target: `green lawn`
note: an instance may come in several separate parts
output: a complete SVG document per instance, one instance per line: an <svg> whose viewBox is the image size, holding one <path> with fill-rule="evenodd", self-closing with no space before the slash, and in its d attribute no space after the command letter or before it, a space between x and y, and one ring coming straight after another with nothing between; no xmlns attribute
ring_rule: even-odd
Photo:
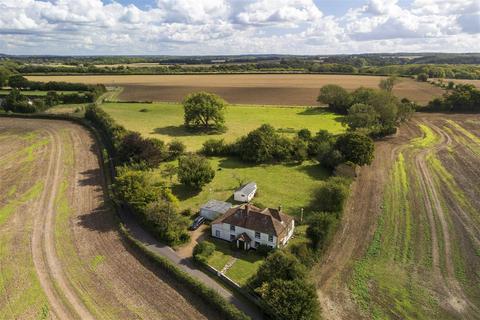
<svg viewBox="0 0 480 320"><path fill-rule="evenodd" d="M224 241L215 239L209 239L216 245L216 249L212 255L208 259L208 264L219 271L221 271L226 264L235 256L237 259L233 265L227 270L226 275L228 277L237 283L242 286L246 284L247 280L255 274L265 258L257 254L254 250L244 251L231 249L230 244Z"/></svg>
<svg viewBox="0 0 480 320"><path fill-rule="evenodd" d="M211 163L216 172L215 177L212 182L203 187L202 191L198 192L185 187L177 182L175 177L172 182L172 191L180 199L180 210L190 208L194 212L198 211L201 205L212 199L227 201L233 201L233 192L240 184L254 180L258 186L258 191L252 202L262 207L277 207L282 205L286 213L295 216L300 216L300 208L305 208L305 214L308 214L314 191L318 189L324 179L328 178L329 172L315 162L307 161L300 165L277 164L273 165L252 165L246 164L235 158L210 158ZM167 164L162 164L160 168L155 171L158 177L162 178L162 168Z"/></svg>
<svg viewBox="0 0 480 320"><path fill-rule="evenodd" d="M202 134L192 134L183 127L183 108L181 104L167 103L142 104L138 103L105 103L101 106L118 122L128 129L140 132L144 135L158 138L168 142L176 138L184 142L189 150L198 150L204 141L210 138L222 138L230 142L248 133L263 124L268 123L283 131L294 132L305 127L313 132L324 129L334 133L342 133L345 129L339 121L339 116L321 109L300 107L288 107L237 105L231 105L227 107L226 116L226 125L228 129L227 133L214 135ZM148 112L139 112L143 109L148 109Z"/></svg>

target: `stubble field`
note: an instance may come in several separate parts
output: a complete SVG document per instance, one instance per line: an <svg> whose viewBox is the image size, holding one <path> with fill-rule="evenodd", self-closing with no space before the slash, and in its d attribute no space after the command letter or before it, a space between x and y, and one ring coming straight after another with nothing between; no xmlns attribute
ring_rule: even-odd
<svg viewBox="0 0 480 320"><path fill-rule="evenodd" d="M119 233L115 215L104 202L104 184L98 158L98 147L90 133L78 125L59 121L0 118L0 319L137 319L144 318L167 319L216 319L217 315L196 296L177 283L126 244Z"/></svg>
<svg viewBox="0 0 480 320"><path fill-rule="evenodd" d="M378 143L373 166L362 169L360 176L354 184L341 227L323 261L314 271L320 298L326 319L478 319L480 311L480 190L478 182L480 175L480 117L473 115L418 115L401 127L398 137L387 139Z"/></svg>
<svg viewBox="0 0 480 320"><path fill-rule="evenodd" d="M232 75L221 74L217 75L119 75L115 76L107 75L69 76L28 76L29 80L40 81L57 81L80 82L93 84L100 83L112 86L120 86L125 88L118 98L127 101L156 101L179 102L189 93L203 90L218 94L231 103L239 104L292 105L309 106L316 105L316 99L321 87L328 84L338 84L350 91L362 86L364 87L377 88L380 80L386 77L374 76L341 75L297 74L238 74ZM401 78L400 82L394 87L394 93L401 98L405 97L421 104L425 104L432 99L439 96L443 93L442 89L426 83L418 82L408 78Z"/></svg>

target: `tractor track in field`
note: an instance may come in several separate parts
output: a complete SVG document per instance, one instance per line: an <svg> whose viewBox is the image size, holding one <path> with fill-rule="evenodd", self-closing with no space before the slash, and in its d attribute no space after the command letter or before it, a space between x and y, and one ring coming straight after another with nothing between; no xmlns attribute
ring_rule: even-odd
<svg viewBox="0 0 480 320"><path fill-rule="evenodd" d="M340 227L322 260L313 270L312 274L316 281L323 316L328 319L369 319L350 294L349 283L355 261L363 257L374 234L379 216L383 209L383 193L391 167L401 152L407 160L407 172L411 179L418 181L419 192L412 194L412 213L418 222L419 216L424 215L430 235L428 245L430 249L432 269L429 275L432 294L437 297L440 308L451 316L467 319L477 319L480 313L479 302L475 295L458 277L458 254L474 265L466 267L466 276L478 280L475 270L480 261L475 254L475 248L480 248L480 226L474 214L479 211L476 189L473 181L480 173L478 167L480 163L474 147L465 143L468 135L459 129L446 125L452 120L466 126L469 120L472 125L469 132L478 132L474 120L465 115L417 114L412 120L402 126L396 136L376 143L375 159L371 166L361 168L359 176L353 184ZM413 145L409 143L415 138L419 139L419 129L421 125L428 127L436 138L427 145ZM464 202L459 202L455 189L458 183L463 183L460 191L467 195L472 209L467 210ZM441 174L435 167L430 156L451 171L451 178ZM392 312L388 303L377 295L370 298L387 312ZM454 246L461 246L461 253L456 252ZM399 314L389 313L396 320ZM466 137L459 138L461 131ZM394 238L402 235L394 234Z"/></svg>
<svg viewBox="0 0 480 320"><path fill-rule="evenodd" d="M217 312L181 283L176 282L171 276L126 242L118 229L118 219L115 213L105 202L105 182L99 159L100 148L92 134L84 128L72 122L35 119L0 118L0 128L6 127L12 135L33 132L48 142L35 150L27 171L26 163L20 161L0 170L5 179L0 182L0 192L5 195L14 185L19 187L19 194L32 187L34 180L42 184L42 189L34 199L18 207L9 219L0 225L0 231L7 231L11 241L25 238L25 228L31 228L31 235L20 253L13 251L4 252L5 256L0 256L0 271L7 267L12 268L11 260L26 263L30 260L32 271L38 284L40 292L34 293L45 297L46 305L27 306L17 309L15 300L27 287L18 286L25 282L25 273L17 274L14 270L0 289L3 295L0 299L0 309L20 319L38 318L39 314L47 313L49 318L58 319L169 319L173 320L220 319ZM17 138L12 147L20 149L33 141L19 143ZM13 248L14 244L9 242L7 246ZM20 169L24 174L18 175Z"/></svg>
<svg viewBox="0 0 480 320"><path fill-rule="evenodd" d="M63 272L61 264L56 254L54 234L54 219L55 214L54 205L58 189L62 179L61 173L62 157L62 141L55 130L45 129L51 141L50 146L49 159L44 188L40 199L35 205L34 215L36 216L34 224L34 228L32 236L32 251L33 259L38 276L43 289L51 305L54 315L61 319L70 319L78 316L82 319L93 319L93 317L83 304L83 303L71 287Z"/></svg>

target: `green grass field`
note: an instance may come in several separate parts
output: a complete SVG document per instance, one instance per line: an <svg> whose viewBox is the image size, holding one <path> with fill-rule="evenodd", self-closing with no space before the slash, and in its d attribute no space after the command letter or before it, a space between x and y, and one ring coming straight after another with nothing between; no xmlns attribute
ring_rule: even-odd
<svg viewBox="0 0 480 320"><path fill-rule="evenodd" d="M201 205L212 199L227 201L233 201L233 192L244 182L255 181L258 185L258 191L252 202L263 207L277 207L282 205L285 212L294 216L300 216L300 208L305 208L305 214L308 214L314 192L318 189L324 179L329 176L329 172L315 162L307 161L300 165L277 164L273 165L249 165L233 158L211 158L210 161L216 172L215 178L199 192L187 188L177 182L175 177L172 181L172 191L180 199L180 210L190 209L194 212L198 211ZM162 171L164 164L156 171L159 177L163 176ZM163 179L170 180L165 176Z"/></svg>
<svg viewBox="0 0 480 320"><path fill-rule="evenodd" d="M223 138L227 141L231 142L266 123L270 124L283 131L294 132L305 127L315 133L321 129L336 133L340 133L346 130L341 124L339 116L321 109L298 107L286 107L239 105L231 105L227 107L226 116L226 125L228 129L227 133L214 135L202 134L194 134L186 130L183 126L183 108L181 104L165 103L146 104L134 103L106 103L101 106L119 123L131 130L137 131L146 136L155 137L168 142L174 139L178 139L185 143L189 150L198 150L204 141L210 138ZM139 112L143 109L147 109L147 112Z"/></svg>

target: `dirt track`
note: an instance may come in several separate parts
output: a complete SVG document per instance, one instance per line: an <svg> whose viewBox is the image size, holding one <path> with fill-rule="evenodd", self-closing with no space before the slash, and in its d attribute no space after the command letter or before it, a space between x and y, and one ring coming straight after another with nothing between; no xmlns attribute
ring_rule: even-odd
<svg viewBox="0 0 480 320"><path fill-rule="evenodd" d="M350 319L369 318L371 310L380 310L387 318L398 319L412 316L411 311L416 309L414 318L421 318L422 312L431 318L435 313L438 318L478 319L480 314L480 301L479 297L480 279L478 272L480 265L480 188L477 181L480 176L480 117L467 115L440 115L420 114L407 124L402 126L398 136L378 143L374 163L369 167L362 168L360 175L354 185L341 226L322 262L313 270L324 315L328 319ZM388 288L389 282L370 273L368 278L369 310L360 308L350 289L356 261L366 259L368 265L385 263L390 270L405 270L435 303L424 310L416 304L415 292L406 297L391 296L392 292L381 288ZM397 207L385 197L385 190L393 189L390 179L392 167L400 153L405 160L405 171L409 188L406 195L408 202L399 204L406 207L405 212L392 216L385 215L387 208ZM380 236L380 248L374 257L365 254L377 227L379 215L383 215L382 229L392 230ZM405 309L398 299L413 301L413 309ZM429 138L420 131L420 125L430 128ZM394 292L406 289L396 286Z"/></svg>
<svg viewBox="0 0 480 320"><path fill-rule="evenodd" d="M90 133L80 126L60 121L13 119L0 118L0 152L7 145L5 152L0 155L0 160L8 164L0 169L0 233L0 273L4 275L0 281L0 314L6 318L30 319L44 316L61 319L92 319L96 318L125 319L217 319L216 314L183 286L174 282L165 274L124 243L117 229L116 217L105 205L102 173L99 168L98 147ZM28 199L22 193L35 183L43 186L38 193ZM24 306L21 300L23 292L27 290L34 302ZM45 142L35 147L30 155L28 144L41 140ZM35 133L34 138L16 139L17 136ZM14 149L28 151L24 160L23 153L8 153ZM2 221L2 215L14 205L14 210ZM38 290L32 291L38 284Z"/></svg>

